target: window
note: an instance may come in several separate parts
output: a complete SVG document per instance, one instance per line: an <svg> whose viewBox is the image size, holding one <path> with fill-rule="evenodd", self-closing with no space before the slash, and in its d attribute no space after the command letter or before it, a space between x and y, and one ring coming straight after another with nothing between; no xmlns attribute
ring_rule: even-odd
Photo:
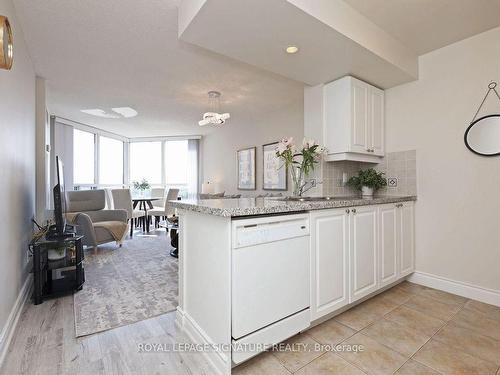
<svg viewBox="0 0 500 375"><path fill-rule="evenodd" d="M166 141L165 146L165 169L166 185L186 185L188 181L188 140L179 140L177 141Z"/></svg>
<svg viewBox="0 0 500 375"><path fill-rule="evenodd" d="M99 141L99 185L119 185L123 184L123 153L124 149L123 142L115 139L102 136L100 136Z"/></svg>
<svg viewBox="0 0 500 375"><path fill-rule="evenodd" d="M95 179L94 159L95 153L95 138L94 134L76 129L74 129L73 134L73 180L74 185L89 184L95 184Z"/></svg>
<svg viewBox="0 0 500 375"><path fill-rule="evenodd" d="M160 185L162 184L162 151L161 142L132 142L130 145L130 182L146 180L151 184Z"/></svg>

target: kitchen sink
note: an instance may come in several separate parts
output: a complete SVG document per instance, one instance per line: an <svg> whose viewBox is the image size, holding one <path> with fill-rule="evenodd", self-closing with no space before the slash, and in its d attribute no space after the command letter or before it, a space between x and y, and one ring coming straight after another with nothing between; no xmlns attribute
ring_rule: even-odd
<svg viewBox="0 0 500 375"><path fill-rule="evenodd" d="M301 202L311 202L320 201L339 200L344 200L353 199L349 197L336 197L330 196L310 197L297 197L289 196L291 197L286 197L279 199L284 201Z"/></svg>

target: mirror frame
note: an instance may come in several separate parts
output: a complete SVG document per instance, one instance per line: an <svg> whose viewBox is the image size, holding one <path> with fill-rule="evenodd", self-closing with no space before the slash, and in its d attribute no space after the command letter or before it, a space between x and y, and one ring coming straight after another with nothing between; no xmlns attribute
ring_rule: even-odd
<svg viewBox="0 0 500 375"><path fill-rule="evenodd" d="M500 152L491 154L485 154L477 151L472 148L468 142L467 138L468 134L472 128L474 126L479 122L487 118L494 117L499 117L500 119L500 114L490 114L492 115L487 115L479 118L473 121L468 127L465 132L464 137L464 141L467 148L472 152L478 155L487 157L496 156L500 155ZM500 144L499 147L500 149Z"/></svg>
<svg viewBox="0 0 500 375"><path fill-rule="evenodd" d="M3 69L9 70L12 68L13 60L13 53L9 58L9 55L5 56L3 54L4 49L4 45L7 44L9 49L13 51L13 36L11 27L8 18L0 15L0 27L7 32L5 34L4 36L2 32L2 36L0 39L0 68Z"/></svg>

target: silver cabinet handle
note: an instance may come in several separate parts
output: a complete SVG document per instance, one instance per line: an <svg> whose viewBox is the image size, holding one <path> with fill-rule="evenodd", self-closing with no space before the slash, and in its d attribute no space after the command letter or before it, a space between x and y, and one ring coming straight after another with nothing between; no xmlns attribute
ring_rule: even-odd
<svg viewBox="0 0 500 375"><path fill-rule="evenodd" d="M349 211L351 210L347 209L344 211L348 214L351 212Z"/></svg>
<svg viewBox="0 0 500 375"><path fill-rule="evenodd" d="M352 209L353 214L356 214L356 209Z"/></svg>

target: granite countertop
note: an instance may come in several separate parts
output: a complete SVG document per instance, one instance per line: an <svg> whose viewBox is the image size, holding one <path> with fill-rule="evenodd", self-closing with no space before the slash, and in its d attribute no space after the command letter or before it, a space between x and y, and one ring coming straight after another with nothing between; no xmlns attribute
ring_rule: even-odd
<svg viewBox="0 0 500 375"><path fill-rule="evenodd" d="M299 202L286 200L282 198L250 198L228 199L193 200L171 201L172 206L181 209L203 213L211 215L226 217L234 217L263 215L292 212L301 212L315 210L335 208L403 202L416 200L417 196L385 196L369 199L363 199L359 197L336 197L329 200Z"/></svg>

